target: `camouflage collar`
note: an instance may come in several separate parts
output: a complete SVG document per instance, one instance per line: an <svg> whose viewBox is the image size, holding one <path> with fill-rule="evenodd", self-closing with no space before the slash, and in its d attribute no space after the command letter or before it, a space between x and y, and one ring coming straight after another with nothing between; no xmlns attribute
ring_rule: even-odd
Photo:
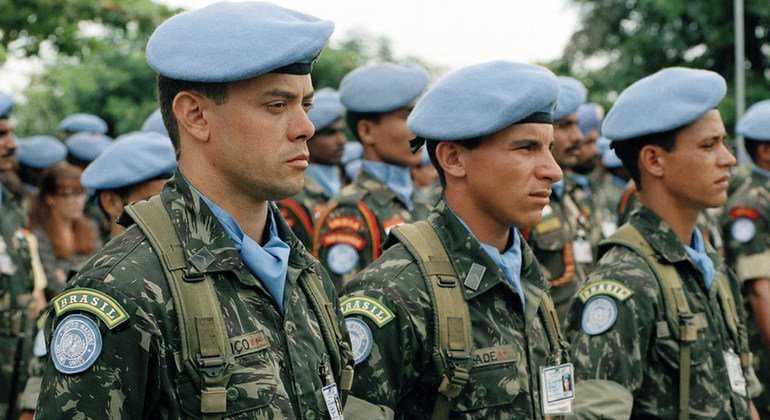
<svg viewBox="0 0 770 420"><path fill-rule="evenodd" d="M668 224L649 208L643 205L639 205L638 209L631 214L628 221L639 230L639 231L651 245L667 262L674 263L684 261L689 259L682 243L668 225Z"/></svg>
<svg viewBox="0 0 770 420"><path fill-rule="evenodd" d="M310 177L306 175L305 177L303 191L308 197L323 199L328 202L332 197L327 196L325 192L317 182Z"/></svg>
<svg viewBox="0 0 770 420"><path fill-rule="evenodd" d="M394 199L399 201L405 208L407 205L388 185L384 183L371 174L366 171L362 170L354 183L361 189L368 191L371 196L379 206L385 206Z"/></svg>

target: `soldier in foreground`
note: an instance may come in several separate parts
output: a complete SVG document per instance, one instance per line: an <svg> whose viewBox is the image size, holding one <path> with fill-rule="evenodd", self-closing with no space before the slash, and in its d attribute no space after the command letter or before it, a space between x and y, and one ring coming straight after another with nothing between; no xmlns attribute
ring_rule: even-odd
<svg viewBox="0 0 770 420"><path fill-rule="evenodd" d="M720 75L709 71L670 67L636 82L622 92L604 121L603 131L637 185L640 208L631 215L628 222L600 246L601 259L571 307L567 321L573 363L577 375L575 413L584 418L748 418L750 408L748 379L756 378L751 367L740 293L730 271L695 226L700 210L725 204L730 170L737 162L726 146L726 131L716 107L726 93L726 83Z"/></svg>
<svg viewBox="0 0 770 420"><path fill-rule="evenodd" d="M546 281L527 243L520 237L519 228L536 223L549 200L551 184L561 178L561 172L549 150L553 145L552 111L557 98L558 82L550 71L533 65L496 61L460 69L441 81L420 100L407 121L417 137L415 144L425 141L444 188L444 198L426 220L404 225L391 232L387 251L346 286L342 302L357 364L352 396L390 407L399 419L494 418L541 418L545 415L570 411L573 377Z"/></svg>
<svg viewBox="0 0 770 420"><path fill-rule="evenodd" d="M754 358L755 370L763 387L762 393L754 401L762 418L770 417L770 100L765 100L753 105L738 123L736 131L744 137L746 150L752 161L752 171L748 181L733 194L724 209L721 222L728 265L736 271L749 305L748 318L749 341Z"/></svg>
<svg viewBox="0 0 770 420"><path fill-rule="evenodd" d="M308 157L305 143L314 133L306 113L312 102L311 66L332 33L333 23L264 2L241 3L218 3L174 16L155 29L147 47L147 62L157 71L160 108L178 156L178 170L156 198L126 207L123 223L136 222L89 261L54 302L48 323L50 356L45 368L36 418L181 418L185 417L292 418L341 418L341 407L353 373L348 337L331 282L316 261L305 251L270 201L288 197L301 190Z"/></svg>

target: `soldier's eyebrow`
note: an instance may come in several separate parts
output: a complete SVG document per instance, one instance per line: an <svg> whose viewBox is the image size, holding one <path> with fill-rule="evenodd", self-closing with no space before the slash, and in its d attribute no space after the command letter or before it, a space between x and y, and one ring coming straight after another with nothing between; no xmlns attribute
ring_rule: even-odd
<svg viewBox="0 0 770 420"><path fill-rule="evenodd" d="M534 139L515 139L510 142L509 145L514 148L527 147L528 147L541 144L541 141Z"/></svg>
<svg viewBox="0 0 770 420"><path fill-rule="evenodd" d="M276 88L268 91L264 93L264 96L269 97L276 97L291 100L295 99L299 96L295 93L284 89ZM312 99L315 92L311 90L311 92L304 96L303 95L303 100Z"/></svg>

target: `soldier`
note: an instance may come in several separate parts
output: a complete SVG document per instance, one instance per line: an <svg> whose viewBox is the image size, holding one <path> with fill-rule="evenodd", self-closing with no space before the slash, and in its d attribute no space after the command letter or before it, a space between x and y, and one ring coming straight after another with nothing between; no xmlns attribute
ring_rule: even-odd
<svg viewBox="0 0 770 420"><path fill-rule="evenodd" d="M726 262L736 271L749 305L748 318L749 341L755 362L754 367L763 386L762 394L754 401L762 418L770 417L770 100L765 100L753 105L738 123L736 131L744 137L746 149L752 161L752 172L748 183L744 184L730 199L724 208L721 223L723 236L726 240Z"/></svg>
<svg viewBox="0 0 770 420"><path fill-rule="evenodd" d="M551 203L544 208L542 220L528 231L528 241L536 257L541 264L546 277L552 287L551 292L561 319L564 319L569 304L576 291L581 287L593 263L591 209L589 203L585 202L585 196L579 189L574 181L567 182L565 174L565 180L561 180L553 185ZM559 80L560 89L558 103L553 115L555 144L552 152L556 161L565 172L577 163L583 139L578 123L577 110L586 100L586 91L582 83L572 78L561 76Z"/></svg>
<svg viewBox="0 0 770 420"><path fill-rule="evenodd" d="M352 362L348 338L333 286L320 265L305 251L270 201L292 196L301 190L308 158L306 142L314 133L306 113L314 96L309 71L331 34L333 23L264 2L219 3L174 16L156 28L147 45L147 61L158 74L158 95L164 121L178 156L178 170L155 198L126 207L122 223L135 223L103 248L71 279L65 292L54 301L46 325L50 342L36 418L180 418L184 417L293 418L341 418L340 408L352 378Z"/></svg>
<svg viewBox="0 0 770 420"><path fill-rule="evenodd" d="M602 153L601 163L607 172L603 178L602 184L599 189L599 194L602 195L605 208L609 213L614 224L615 229L611 231L603 232L605 237L609 237L617 228L618 217L617 210L622 196L631 177L623 166L615 151L611 149L608 149Z"/></svg>
<svg viewBox="0 0 770 420"><path fill-rule="evenodd" d="M87 133L100 134L105 135L108 131L108 127L106 122L101 118L93 114L77 113L68 116L61 121L59 125L60 132L59 137L62 141L66 142L68 138L77 133Z"/></svg>
<svg viewBox="0 0 770 420"><path fill-rule="evenodd" d="M328 202L339 193L342 187L341 163L346 140L343 121L344 109L340 101L338 93L332 89L326 88L315 93L312 107L308 115L315 128L315 135L307 142L310 155L308 168L303 189L298 195L279 201L277 205L283 216L296 235L308 249L312 249L313 226Z"/></svg>
<svg viewBox="0 0 770 420"><path fill-rule="evenodd" d="M46 135L39 135L30 137L19 141L16 153L18 158L19 167L18 169L20 178L28 195L36 192L44 171L63 161L66 157L68 148L54 137ZM22 207L28 208L28 204L25 202Z"/></svg>
<svg viewBox="0 0 770 420"><path fill-rule="evenodd" d="M342 302L357 364L352 395L391 408L399 419L495 418L499 419L536 418L569 411L573 390L563 386L564 378L571 384L572 373L553 306L541 271L527 243L520 237L519 228L536 223L549 199L551 184L561 178L561 172L549 150L553 145L552 111L558 95L558 82L552 72L534 65L495 61L460 69L443 79L420 100L408 120L417 142L425 141L444 188L444 196L427 220L393 229L386 252L347 285Z"/></svg>
<svg viewBox="0 0 770 420"><path fill-rule="evenodd" d="M638 81L623 91L604 120L603 131L638 186L639 211L633 212L628 223L601 245L601 259L569 310L567 328L577 380L575 410L577 416L595 418L748 418L750 411L747 380L753 378L740 295L730 271L696 228L697 215L703 208L721 206L726 200L730 169L737 162L726 146L726 131L716 107L725 94L727 85L721 76L709 71L670 67Z"/></svg>
<svg viewBox="0 0 770 420"><path fill-rule="evenodd" d="M354 70L344 77L340 85L341 100L347 111L347 123L356 138L363 146L363 157L360 174L352 184L344 188L316 223L313 244L314 254L327 269L338 290L358 272L379 257L383 240L392 228L404 223L427 218L428 205L415 194L409 168L419 163L421 155L410 151L409 141L413 136L407 127L406 120L416 100L426 87L428 80L427 71L415 65L399 65L387 63L371 65Z"/></svg>
<svg viewBox="0 0 770 420"><path fill-rule="evenodd" d="M98 157L112 142L112 138L106 135L100 134L82 132L74 134L68 138L66 145L68 150L67 159L68 163L77 166L82 170Z"/></svg>

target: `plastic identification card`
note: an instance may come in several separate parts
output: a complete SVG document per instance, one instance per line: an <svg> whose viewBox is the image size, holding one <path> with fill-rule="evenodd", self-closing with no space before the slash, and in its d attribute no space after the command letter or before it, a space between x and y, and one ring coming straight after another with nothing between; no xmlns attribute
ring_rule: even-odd
<svg viewBox="0 0 770 420"><path fill-rule="evenodd" d="M541 397L544 415L559 414L571 414L572 410L572 402L574 398L574 384L573 365L570 363L560 365L540 368Z"/></svg>

